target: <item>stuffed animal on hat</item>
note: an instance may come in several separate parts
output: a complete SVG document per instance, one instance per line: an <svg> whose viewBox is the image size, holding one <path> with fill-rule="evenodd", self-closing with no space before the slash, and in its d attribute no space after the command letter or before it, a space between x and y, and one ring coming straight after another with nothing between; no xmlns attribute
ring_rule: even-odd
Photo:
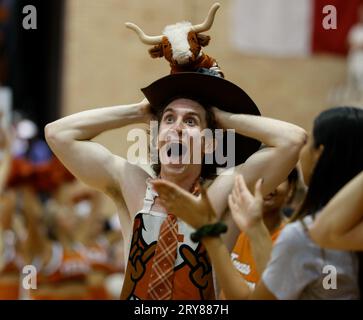
<svg viewBox="0 0 363 320"><path fill-rule="evenodd" d="M216 60L202 52L202 48L208 45L211 37L200 33L207 31L212 27L216 13L220 6L220 3L215 3L211 8L206 19L202 24L194 25L186 21L167 26L164 30L162 35L156 36L151 36L147 35L136 25L130 22L126 23L126 27L136 32L142 42L149 45L155 45L149 51L152 58L159 58L164 57L170 63L171 69L171 74L182 72L189 72L196 71L201 68L210 69L216 72L221 76L224 77L219 68Z"/></svg>

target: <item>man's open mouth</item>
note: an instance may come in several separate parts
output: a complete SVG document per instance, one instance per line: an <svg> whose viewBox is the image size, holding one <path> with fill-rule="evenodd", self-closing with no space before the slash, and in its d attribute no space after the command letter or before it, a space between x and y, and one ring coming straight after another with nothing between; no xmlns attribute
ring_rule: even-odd
<svg viewBox="0 0 363 320"><path fill-rule="evenodd" d="M182 158L187 152L187 147L181 143L179 142L171 142L167 147L167 156L170 158Z"/></svg>

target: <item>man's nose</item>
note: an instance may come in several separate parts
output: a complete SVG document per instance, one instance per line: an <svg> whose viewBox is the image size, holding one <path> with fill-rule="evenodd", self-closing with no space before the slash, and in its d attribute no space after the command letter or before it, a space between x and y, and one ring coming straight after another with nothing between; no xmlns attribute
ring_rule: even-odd
<svg viewBox="0 0 363 320"><path fill-rule="evenodd" d="M178 120L174 122L174 124L173 129L179 134L181 134L183 129L184 129L184 124L182 120L183 119L178 119Z"/></svg>

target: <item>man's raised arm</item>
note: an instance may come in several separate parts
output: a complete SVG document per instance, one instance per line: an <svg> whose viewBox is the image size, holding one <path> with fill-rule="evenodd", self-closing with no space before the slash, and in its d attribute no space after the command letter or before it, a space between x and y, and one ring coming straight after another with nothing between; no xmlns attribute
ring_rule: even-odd
<svg viewBox="0 0 363 320"><path fill-rule="evenodd" d="M47 142L52 150L72 174L85 183L108 194L121 191L119 182L119 178L126 166L130 166L128 170L143 171L140 168L130 165L123 159L114 155L103 146L91 140L103 132L125 126L130 124L147 122L149 118L149 104L146 99L141 102L136 104L108 107L89 110L74 114L58 120L49 124L45 128L45 134Z"/></svg>
<svg viewBox="0 0 363 320"><path fill-rule="evenodd" d="M295 166L299 158L299 153L306 140L306 132L301 128L297 126L286 122L264 117L242 114L232 114L215 108L214 111L217 121L222 128L226 128L235 129L236 133L261 141L266 147L250 156L245 162L237 167L233 174L219 176L210 187L208 192L218 215L222 214L226 208L227 204L227 198L233 187L235 175L239 173L243 174L244 178L249 189L253 190L258 179L263 178L264 180L262 188L263 195L270 193L281 183L286 179L288 175ZM236 154L239 150L235 150Z"/></svg>

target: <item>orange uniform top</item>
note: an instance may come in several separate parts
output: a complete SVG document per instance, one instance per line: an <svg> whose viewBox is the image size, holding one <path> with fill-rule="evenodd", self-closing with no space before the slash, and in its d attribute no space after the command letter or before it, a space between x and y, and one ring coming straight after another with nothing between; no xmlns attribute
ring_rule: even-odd
<svg viewBox="0 0 363 320"><path fill-rule="evenodd" d="M19 269L15 262L11 262L6 264L0 273L0 300L18 300L20 295L19 285ZM10 280L4 280L7 279L2 277L4 276L5 278L7 274L12 274L16 275L15 279Z"/></svg>
<svg viewBox="0 0 363 320"><path fill-rule="evenodd" d="M80 281L86 283L86 276L90 269L87 261L75 250L66 250L58 243L54 243L52 249L52 256L49 263L46 266L42 267L37 277L37 286L41 288L42 285L51 285L58 284L61 285L70 282ZM86 296L58 296L56 288L51 295L44 295L41 290L31 290L31 298L37 300L73 299L86 299Z"/></svg>
<svg viewBox="0 0 363 320"><path fill-rule="evenodd" d="M252 253L250 245L250 241L246 234L242 232L239 236L237 241L232 251L231 256L232 261L234 265L241 275L247 282L250 287L253 289L260 279L260 275L257 274L256 265ZM282 224L271 236L272 242L274 243L278 237L284 225Z"/></svg>
<svg viewBox="0 0 363 320"><path fill-rule="evenodd" d="M15 273L19 273L19 268L20 268L19 264L15 261L10 261L5 263L0 273L0 274Z"/></svg>
<svg viewBox="0 0 363 320"><path fill-rule="evenodd" d="M38 280L38 284L47 283L55 283L63 281L72 280L81 280L85 279L86 275L89 270L89 266L87 262L78 252L71 250L64 250L61 259L60 263L53 269L46 267L44 271L39 273Z"/></svg>
<svg viewBox="0 0 363 320"><path fill-rule="evenodd" d="M90 267L90 271L94 271L107 275L111 274L118 271L114 267L110 262L107 246L108 244L106 239L100 239L91 245L85 246L81 243L77 244L76 249L88 263ZM107 292L104 281L88 284L88 299L93 300L106 300L111 299L110 295Z"/></svg>
<svg viewBox="0 0 363 320"><path fill-rule="evenodd" d="M100 240L91 245L84 246L83 244L77 244L76 249L89 264L91 269L94 270L105 273L106 274L110 274L118 271L111 263L109 258L109 254L107 249L108 243L107 245L107 240L101 239Z"/></svg>

